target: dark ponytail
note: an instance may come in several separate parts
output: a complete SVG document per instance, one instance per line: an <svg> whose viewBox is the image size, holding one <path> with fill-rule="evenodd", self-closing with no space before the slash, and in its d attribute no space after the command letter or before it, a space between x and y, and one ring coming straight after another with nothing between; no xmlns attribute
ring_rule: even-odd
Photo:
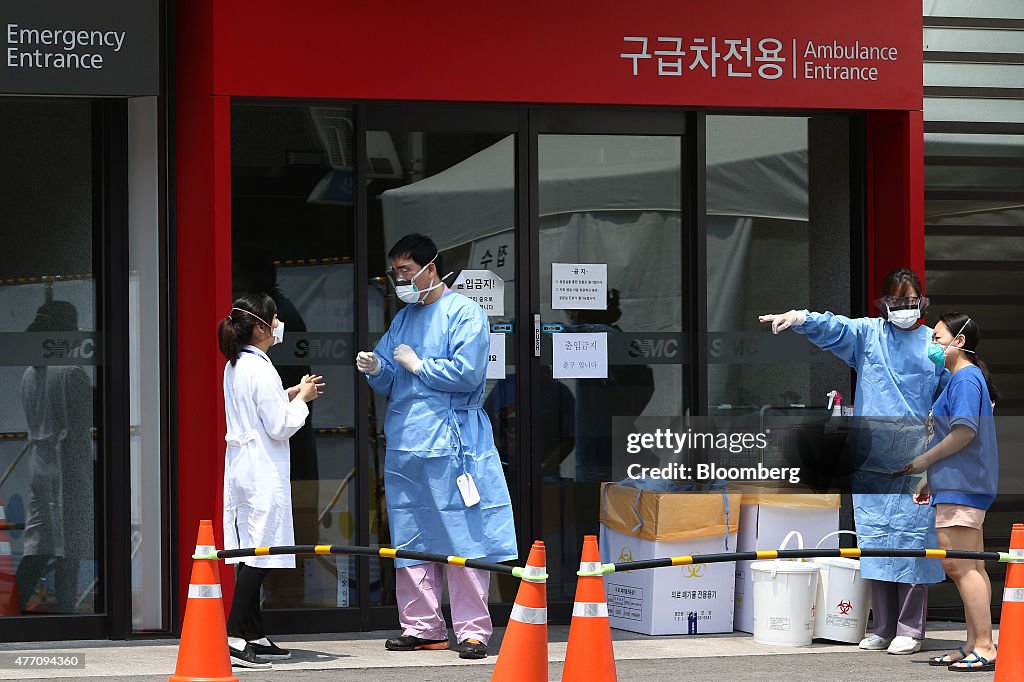
<svg viewBox="0 0 1024 682"><path fill-rule="evenodd" d="M220 350L233 367L239 356L242 347L250 343L254 330L258 327L266 328L267 332L271 331L265 324L272 324L277 311L275 302L267 295L260 293L244 294L233 302L231 312L218 324L218 341Z"/></svg>
<svg viewBox="0 0 1024 682"><path fill-rule="evenodd" d="M968 360L980 369L986 382L990 398L995 404L1002 395L992 381L991 374L986 364L980 358L976 349L981 339L981 334L979 325L965 313L957 312L950 312L940 316L939 320L947 327L951 335L964 335L965 342L962 348L973 352L965 354Z"/></svg>

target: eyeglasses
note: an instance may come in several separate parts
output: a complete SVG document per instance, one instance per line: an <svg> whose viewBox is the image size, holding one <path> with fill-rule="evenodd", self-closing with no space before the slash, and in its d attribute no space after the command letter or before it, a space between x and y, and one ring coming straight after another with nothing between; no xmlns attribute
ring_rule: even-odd
<svg viewBox="0 0 1024 682"><path fill-rule="evenodd" d="M387 275L395 284L402 283L406 283L423 271L432 263L437 259L437 254L427 264L421 267L417 265L414 261L410 263L402 265L397 268L390 268L385 271Z"/></svg>
<svg viewBox="0 0 1024 682"><path fill-rule="evenodd" d="M891 309L902 309L919 307L923 310L928 306L930 301L927 297L909 296L897 297L899 296L886 296L875 300L874 303L880 310Z"/></svg>
<svg viewBox="0 0 1024 682"><path fill-rule="evenodd" d="M414 264L412 265L404 265L397 268L390 268L386 270L386 273L390 278L400 280L408 280L419 271L419 267Z"/></svg>

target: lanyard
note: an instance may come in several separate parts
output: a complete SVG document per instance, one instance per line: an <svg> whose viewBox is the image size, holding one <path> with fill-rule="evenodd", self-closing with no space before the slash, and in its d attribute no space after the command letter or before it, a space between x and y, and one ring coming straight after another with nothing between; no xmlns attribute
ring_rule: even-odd
<svg viewBox="0 0 1024 682"><path fill-rule="evenodd" d="M247 348L243 348L240 352L248 353L256 356L270 363L270 361L267 357L262 354L255 351Z"/></svg>

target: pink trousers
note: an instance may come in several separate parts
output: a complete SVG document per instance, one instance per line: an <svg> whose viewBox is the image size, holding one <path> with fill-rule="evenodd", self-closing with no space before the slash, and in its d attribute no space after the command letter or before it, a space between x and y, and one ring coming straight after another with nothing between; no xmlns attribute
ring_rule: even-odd
<svg viewBox="0 0 1024 682"><path fill-rule="evenodd" d="M396 593L399 609L399 616L403 634L433 640L448 639L447 626L441 610L442 590L442 565L425 563L396 569ZM493 630L487 603L490 575L488 571L461 567L447 566L448 589L454 630L458 644L470 638L487 643Z"/></svg>

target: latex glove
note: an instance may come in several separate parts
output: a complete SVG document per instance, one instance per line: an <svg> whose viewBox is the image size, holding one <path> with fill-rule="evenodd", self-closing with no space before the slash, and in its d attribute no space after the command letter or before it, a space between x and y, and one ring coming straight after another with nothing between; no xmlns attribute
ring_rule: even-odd
<svg viewBox="0 0 1024 682"><path fill-rule="evenodd" d="M381 368L380 361L374 352L362 351L356 355L356 366L359 372L373 376L380 374Z"/></svg>
<svg viewBox="0 0 1024 682"><path fill-rule="evenodd" d="M792 310L781 314L771 314L758 316L759 322L772 324L772 333L777 334L781 331L788 329L792 326L800 326L804 324L806 317L803 311Z"/></svg>
<svg viewBox="0 0 1024 682"><path fill-rule="evenodd" d="M395 348L394 355L394 359L407 370L414 374L418 374L422 365L422 362L410 346L405 344L401 344Z"/></svg>

